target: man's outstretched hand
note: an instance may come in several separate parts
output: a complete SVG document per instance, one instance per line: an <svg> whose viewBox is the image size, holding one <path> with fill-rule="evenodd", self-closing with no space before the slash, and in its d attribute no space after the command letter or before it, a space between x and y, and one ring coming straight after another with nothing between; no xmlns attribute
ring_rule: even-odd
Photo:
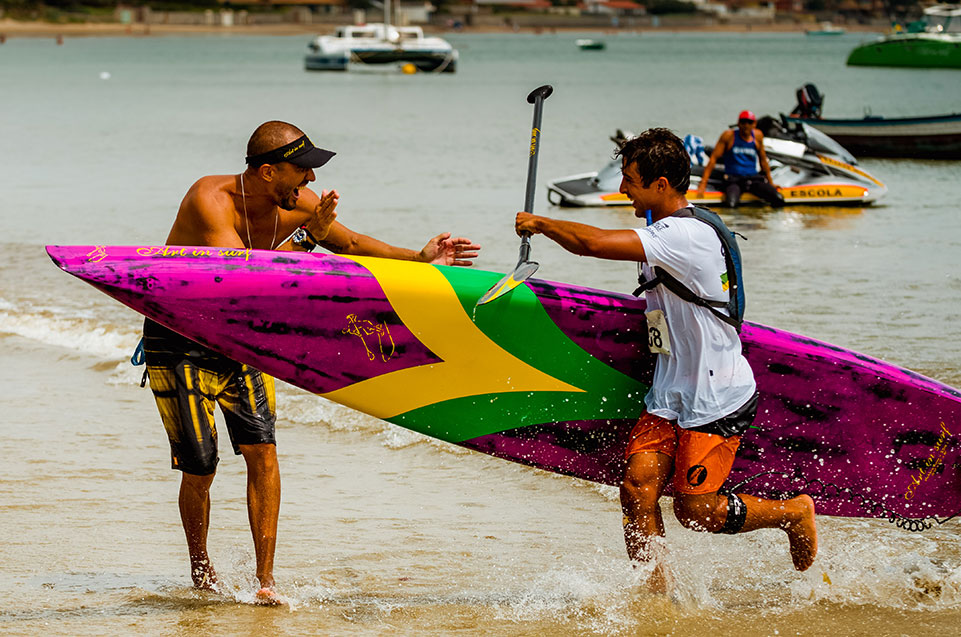
<svg viewBox="0 0 961 637"><path fill-rule="evenodd" d="M474 264L470 259L476 258L481 247L470 240L462 237L452 238L450 231L433 237L420 252L420 260L428 263L459 266L470 266Z"/></svg>

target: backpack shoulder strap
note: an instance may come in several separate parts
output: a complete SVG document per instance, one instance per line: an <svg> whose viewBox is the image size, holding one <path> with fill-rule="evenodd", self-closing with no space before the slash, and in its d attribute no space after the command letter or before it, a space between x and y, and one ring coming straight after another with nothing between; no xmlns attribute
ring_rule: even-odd
<svg viewBox="0 0 961 637"><path fill-rule="evenodd" d="M714 314L717 318L730 325L739 331L742 323L735 317L730 316L717 310L722 308L726 309L730 305L726 302L712 301L698 296L672 275L661 268L655 266L656 279L682 300L704 308Z"/></svg>
<svg viewBox="0 0 961 637"><path fill-rule="evenodd" d="M695 218L713 228L724 249L725 263L727 268L730 288L730 302L711 301L698 296L669 272L657 266L653 267L654 277L648 280L639 275L639 286L634 292L635 296L662 284L682 300L708 309L714 315L740 332L743 308L737 296L740 285L740 279L736 263L740 263L739 250L733 235L716 213L707 209L696 207L686 207L674 212L671 216L682 218ZM722 308L727 309L730 315L717 311Z"/></svg>

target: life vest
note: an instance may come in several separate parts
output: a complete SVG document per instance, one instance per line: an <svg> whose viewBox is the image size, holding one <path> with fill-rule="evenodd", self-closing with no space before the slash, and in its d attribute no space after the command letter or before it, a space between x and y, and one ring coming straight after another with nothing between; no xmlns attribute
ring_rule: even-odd
<svg viewBox="0 0 961 637"><path fill-rule="evenodd" d="M739 131L735 130L732 146L723 155L724 170L726 174L737 177L753 176L758 174L758 154L755 134L752 129L750 140L746 141L742 138Z"/></svg>
<svg viewBox="0 0 961 637"><path fill-rule="evenodd" d="M639 273L639 286L634 292L635 297L661 283L684 301L706 308L719 319L731 325L740 333L742 324L745 305L745 296L742 278L742 261L735 234L728 228L717 214L707 209L696 207L686 207L672 213L671 217L686 218L694 218L712 227L721 242L727 270L727 290L729 294L728 302L713 301L698 296L671 274L659 266L653 266L654 278L647 280ZM720 308L727 309L727 314L720 312Z"/></svg>

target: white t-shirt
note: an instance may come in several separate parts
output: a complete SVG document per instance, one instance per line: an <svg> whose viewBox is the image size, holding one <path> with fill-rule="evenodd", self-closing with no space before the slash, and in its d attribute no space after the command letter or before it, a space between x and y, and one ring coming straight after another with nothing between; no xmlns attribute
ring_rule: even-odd
<svg viewBox="0 0 961 637"><path fill-rule="evenodd" d="M649 310L663 310L667 318L671 355L658 354L653 384L645 400L648 413L676 421L681 428L691 428L710 423L732 413L745 404L757 390L753 371L741 352L741 343L736 329L715 316L707 309L682 300L662 284L645 292ZM722 280L727 271L720 240L711 226L694 218L667 217L645 228L635 229L644 247L647 261L640 266L648 279L653 278L652 266L662 267L697 295L708 300L727 302L730 296Z"/></svg>

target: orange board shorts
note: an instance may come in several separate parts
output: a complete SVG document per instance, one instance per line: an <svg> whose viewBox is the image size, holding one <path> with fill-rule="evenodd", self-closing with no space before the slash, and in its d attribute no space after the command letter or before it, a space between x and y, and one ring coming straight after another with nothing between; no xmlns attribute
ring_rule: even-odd
<svg viewBox="0 0 961 637"><path fill-rule="evenodd" d="M729 437L680 428L675 422L650 414L645 411L631 432L625 455L626 460L636 453L660 452L674 459L673 489L675 493L694 495L711 493L719 491L730 473L739 444L740 436Z"/></svg>

